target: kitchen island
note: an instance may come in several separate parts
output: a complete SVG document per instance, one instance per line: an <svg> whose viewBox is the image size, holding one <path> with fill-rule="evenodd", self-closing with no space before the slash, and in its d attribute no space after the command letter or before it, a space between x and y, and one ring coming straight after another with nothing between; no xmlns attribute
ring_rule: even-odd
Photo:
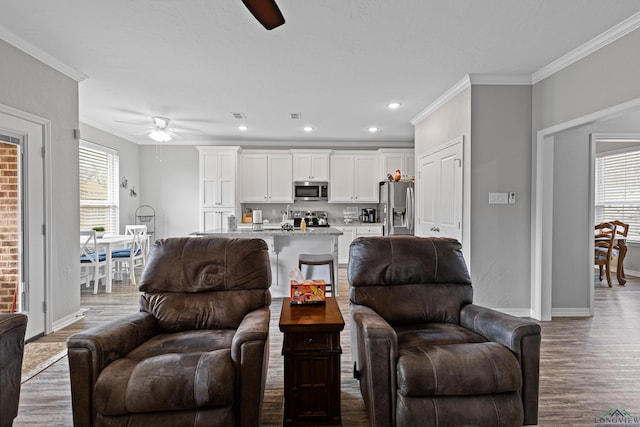
<svg viewBox="0 0 640 427"><path fill-rule="evenodd" d="M269 249L272 273L272 280L271 293L274 298L290 297L289 288L290 281L289 273L293 270L298 268L298 256L303 253L310 254L332 254L334 258L334 276L337 282L338 274L338 237L344 233L333 227L319 228L308 228L304 232L297 229L292 231L285 231L278 229L266 229L259 231L254 231L250 229L239 229L235 231L213 230L191 233L195 236L211 236L235 238L262 238L267 244ZM338 285L333 283L334 296L338 296ZM314 273L314 278L324 278L329 282L328 274L324 277L317 277Z"/></svg>

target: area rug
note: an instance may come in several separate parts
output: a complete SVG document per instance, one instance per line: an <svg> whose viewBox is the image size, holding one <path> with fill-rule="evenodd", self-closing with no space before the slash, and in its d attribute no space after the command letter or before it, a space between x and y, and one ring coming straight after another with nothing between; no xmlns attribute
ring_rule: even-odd
<svg viewBox="0 0 640 427"><path fill-rule="evenodd" d="M67 355L66 342L32 342L25 345L22 370L21 382L23 383L32 378L62 358Z"/></svg>

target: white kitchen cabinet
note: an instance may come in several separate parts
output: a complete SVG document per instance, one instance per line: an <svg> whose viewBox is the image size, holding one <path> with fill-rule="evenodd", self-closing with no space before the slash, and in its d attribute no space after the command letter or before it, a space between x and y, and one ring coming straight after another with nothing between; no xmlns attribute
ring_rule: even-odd
<svg viewBox="0 0 640 427"><path fill-rule="evenodd" d="M336 229L340 230L343 234L338 237L338 264L347 264L349 260L349 250L351 242L355 239L356 235L356 226L337 226Z"/></svg>
<svg viewBox="0 0 640 427"><path fill-rule="evenodd" d="M379 163L378 154L370 153L349 153L331 154L330 159L329 202L345 202L378 203Z"/></svg>
<svg viewBox="0 0 640 427"><path fill-rule="evenodd" d="M369 224L367 225L358 225L356 228L356 237L365 236L383 236L383 228L382 224Z"/></svg>
<svg viewBox="0 0 640 427"><path fill-rule="evenodd" d="M237 163L238 147L224 149L209 147L197 147L199 151L200 198L201 207L230 207L235 208L236 198L236 167Z"/></svg>
<svg viewBox="0 0 640 427"><path fill-rule="evenodd" d="M228 231L228 219L231 215L236 216L236 209L227 208L223 209L210 208L206 208L201 210L201 224L203 224L201 228L203 232L214 230L219 230Z"/></svg>
<svg viewBox="0 0 640 427"><path fill-rule="evenodd" d="M347 264L349 260L349 250L351 242L356 238L362 236L382 236L383 234L382 224L370 224L366 225L352 225L336 226L335 228L341 231L344 234L338 237L338 264Z"/></svg>
<svg viewBox="0 0 640 427"><path fill-rule="evenodd" d="M380 180L387 180L387 174L391 174L395 176L395 171L399 169L403 178L410 178L415 176L415 157L413 149L379 149L381 163Z"/></svg>
<svg viewBox="0 0 640 427"><path fill-rule="evenodd" d="M216 228L213 223L212 212L222 210L235 213L237 206L237 171L239 147L224 147L198 146L199 156L199 203L200 219L199 223L200 231ZM224 223L226 227L226 218Z"/></svg>
<svg viewBox="0 0 640 427"><path fill-rule="evenodd" d="M241 176L242 186L242 202L265 203L273 202L284 203L293 203L292 155L288 152L283 151L263 152L252 152L246 151L241 155L242 163L242 172Z"/></svg>
<svg viewBox="0 0 640 427"><path fill-rule="evenodd" d="M329 181L329 155L331 150L291 150L293 157L293 181Z"/></svg>

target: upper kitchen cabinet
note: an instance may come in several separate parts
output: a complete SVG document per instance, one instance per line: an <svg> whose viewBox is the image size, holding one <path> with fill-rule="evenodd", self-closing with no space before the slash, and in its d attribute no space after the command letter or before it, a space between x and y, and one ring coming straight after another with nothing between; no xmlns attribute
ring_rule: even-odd
<svg viewBox="0 0 640 427"><path fill-rule="evenodd" d="M236 208L236 187L237 163L239 147L219 147L199 146L199 165L200 187L200 204L201 208L221 207Z"/></svg>
<svg viewBox="0 0 640 427"><path fill-rule="evenodd" d="M395 171L399 169L403 178L411 178L415 176L415 155L413 149L383 149L378 150L381 161L381 169L380 180L387 180L387 174L395 175Z"/></svg>
<svg viewBox="0 0 640 427"><path fill-rule="evenodd" d="M379 162L379 157L377 152L364 151L360 152L349 152L343 151L338 154L335 151L330 157L329 202L347 202L352 203L357 202L378 203L378 182L380 181Z"/></svg>
<svg viewBox="0 0 640 427"><path fill-rule="evenodd" d="M293 178L292 155L287 151L282 150L270 151L252 151L246 150L241 156L242 170L241 174L242 190L242 202L265 203L271 202L293 203Z"/></svg>
<svg viewBox="0 0 640 427"><path fill-rule="evenodd" d="M329 181L329 157L332 150L291 150L293 157L293 181Z"/></svg>

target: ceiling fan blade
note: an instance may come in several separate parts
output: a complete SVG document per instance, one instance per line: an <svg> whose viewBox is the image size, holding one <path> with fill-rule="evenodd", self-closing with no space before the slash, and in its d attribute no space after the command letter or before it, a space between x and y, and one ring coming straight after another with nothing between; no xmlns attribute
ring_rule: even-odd
<svg viewBox="0 0 640 427"><path fill-rule="evenodd" d="M134 125L140 126L141 125L149 126L150 125L149 121L141 122L132 122L117 120L115 120L115 122L120 123Z"/></svg>
<svg viewBox="0 0 640 427"><path fill-rule="evenodd" d="M244 4L252 14L267 30L271 30L285 23L285 20L280 10L274 0L242 0Z"/></svg>
<svg viewBox="0 0 640 427"><path fill-rule="evenodd" d="M169 130L175 132L190 133L194 133L201 132L200 129L190 128L181 127L179 128L170 127Z"/></svg>

